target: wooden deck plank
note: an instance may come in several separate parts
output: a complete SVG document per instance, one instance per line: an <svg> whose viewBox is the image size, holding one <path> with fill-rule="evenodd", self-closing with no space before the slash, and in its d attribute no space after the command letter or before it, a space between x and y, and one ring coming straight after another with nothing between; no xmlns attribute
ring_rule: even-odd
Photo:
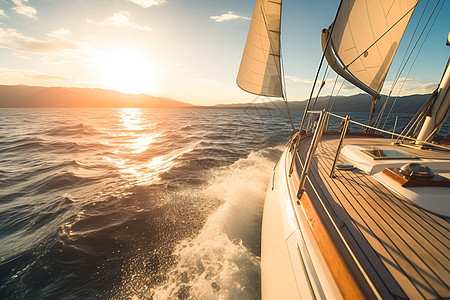
<svg viewBox="0 0 450 300"><path fill-rule="evenodd" d="M409 201L400 197L391 190L384 186L385 185L377 184L375 192L381 193L381 195L392 195L391 201L395 204L407 214L411 217L415 224L417 224L423 228L428 234L433 233L437 234L437 236L432 236L436 239L432 242L434 243L442 244L441 245L448 250L450 250L449 246L450 242L450 235L448 235L450 228L450 224L445 220L441 217L435 215L415 205ZM367 184L371 182L370 178L363 181ZM326 145L330 143L325 142ZM350 163L347 160L346 163ZM364 178L368 178L365 175Z"/></svg>
<svg viewBox="0 0 450 300"><path fill-rule="evenodd" d="M402 297L406 297L403 292L403 291L397 284L393 284L391 277L391 274L386 271L379 271L385 269L384 264L380 261L377 253L375 253L369 241L365 243L361 241L361 237L364 237L369 240L376 238L372 235L366 236L367 231L362 232L355 220L350 218L344 210L340 205L337 209L331 202L331 207L336 208L332 211L346 224L345 228L347 229L348 233L344 231L343 234L347 239L352 248L358 255L359 259L368 273L372 276L370 277L376 276L375 281L381 282L382 287L380 288L387 290L390 294ZM333 198L342 199L346 197L335 185L331 186L326 181L324 187L324 188L331 192ZM313 172L309 175L312 177L319 177L319 175ZM375 243L378 241L371 241L371 243ZM349 224L354 224L354 226L350 226ZM389 255L386 251L385 255ZM362 222L362 219L358 221Z"/></svg>
<svg viewBox="0 0 450 300"><path fill-rule="evenodd" d="M377 255L376 259L381 262L380 258L384 257L388 260L393 261L393 264L386 266L392 276L398 280L407 281L407 287L410 293L415 292L413 296L418 299L421 295L412 283L408 283L406 275L395 262L388 251L384 248L382 243L379 238L368 230L368 226L364 229L365 222L352 205L346 198L350 196L349 192L344 194L345 188L340 182L335 182L331 181L324 181L324 188L333 193L337 202L343 209L348 214L347 217L343 216L339 216L343 221L350 220L361 236L360 238L357 237L354 239L359 240L359 244L361 244L361 237L364 237L368 242L376 254ZM374 266L385 286L390 286L389 282L386 282L383 276L387 272L378 266ZM399 290L392 291L392 287L388 287L392 294L402 296L404 291L397 291ZM367 250L363 245L360 247L364 250L364 255L368 255ZM312 169L309 176L314 176L316 170ZM370 264L376 264L375 260L371 260ZM317 165L317 160L313 160ZM316 176L319 176L318 172ZM353 226L347 226L351 228Z"/></svg>
<svg viewBox="0 0 450 300"><path fill-rule="evenodd" d="M405 269L411 281L422 288L425 298L445 297L450 296L448 287L438 274L448 277L448 273L424 247L421 243L417 241L416 236L410 235L410 230L416 233L414 229L405 222L401 225L393 215L394 213L386 203L392 199L385 194L379 195L375 194L374 191L378 182L370 182L370 185L361 185L354 180L359 177L368 177L362 172L343 172L334 180L340 180L344 181L350 193L354 193L359 196L353 198L359 202L361 208L370 216L377 225L386 235L390 241L389 246L393 248L389 251L398 255L395 259L400 262ZM434 248L429 242L426 246ZM321 162L327 162L327 159L322 159ZM420 241L426 244L427 241ZM322 151L324 150L322 145Z"/></svg>
<svg viewBox="0 0 450 300"><path fill-rule="evenodd" d="M332 197L334 201L328 203L337 216L350 225L349 229L353 239L358 239L356 231L352 227L356 228L360 235L361 248L359 252L365 247L364 243L369 243L386 268L396 279L409 298L428 298L450 297L450 291L448 283L450 277L449 268L449 222L445 219L430 213L414 205L405 199L386 188L368 174L359 170L350 172L336 171L337 177L332 179L329 176L336 145L328 141L329 137L320 143L316 155L322 159L314 158L309 175L315 182L322 182L321 189L326 189ZM382 277L383 270L376 263L372 265ZM338 209L337 204L346 211L347 217ZM394 288L391 292L402 298ZM370 256L369 252L369 257L365 257L366 262ZM390 284L385 282L386 286Z"/></svg>
<svg viewBox="0 0 450 300"><path fill-rule="evenodd" d="M443 262L449 259L450 253L448 246L434 236L434 231L425 230L423 226L416 221L422 219L417 217L417 213L414 218L404 210L408 206L414 205L408 201L400 199L399 196L391 193L385 193L388 191L382 184L371 184L370 180L367 175L363 175L352 172L342 172L338 171L340 175L347 175L355 181L355 184L365 188L366 194L368 189L376 194L374 201L383 202L377 204L391 217L395 225L400 226L402 231L403 230L416 241L416 245L421 250L426 252L429 257L431 262L435 263L436 272L445 278L450 278L450 272ZM422 213L430 214L430 213L422 210Z"/></svg>
<svg viewBox="0 0 450 300"><path fill-rule="evenodd" d="M364 208L364 203L366 199L354 189L343 181L335 180L335 184L349 196L344 200L340 202L350 214L358 228L359 228L376 252L380 254L381 260L394 276L409 298L433 298L436 294L425 292L418 288L412 282L411 278L420 278L420 274L410 265L405 255L396 248L396 241L387 233L386 227L384 222L378 222L371 217L375 210ZM419 284L425 287L427 286L426 282L422 280Z"/></svg>

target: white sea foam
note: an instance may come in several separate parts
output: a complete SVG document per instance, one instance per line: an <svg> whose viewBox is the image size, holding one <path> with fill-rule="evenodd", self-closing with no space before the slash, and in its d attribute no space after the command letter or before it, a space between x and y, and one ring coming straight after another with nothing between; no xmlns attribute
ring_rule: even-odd
<svg viewBox="0 0 450 300"><path fill-rule="evenodd" d="M268 157L269 152L279 152L274 149L267 149L256 152L251 152L248 157L239 160L229 167L213 171L211 180L208 185L202 192L208 197L219 197L223 202L219 209L209 216L199 235L192 239L185 240L178 244L174 253L178 259L176 264L169 269L166 274L168 280L163 284L154 288L151 293L155 299L185 298L194 299L252 299L259 298L260 292L260 258L248 247L254 240L259 245L259 231L265 191L271 175L274 164L273 158Z"/></svg>

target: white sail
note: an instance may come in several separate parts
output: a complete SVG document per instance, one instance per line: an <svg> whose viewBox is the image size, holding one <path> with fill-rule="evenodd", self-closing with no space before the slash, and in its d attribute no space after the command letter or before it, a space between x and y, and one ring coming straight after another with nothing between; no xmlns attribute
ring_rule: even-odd
<svg viewBox="0 0 450 300"><path fill-rule="evenodd" d="M387 73L397 49L418 0L382 0L378 1L368 0L343 0L334 27L331 38L331 48L342 66L340 70L334 70L339 73L344 70L355 78L343 77L370 94L375 95L380 92L385 80ZM336 65L335 60L330 66L335 69ZM323 35L324 39L329 35ZM328 54L327 61L330 58Z"/></svg>
<svg viewBox="0 0 450 300"><path fill-rule="evenodd" d="M251 93L264 96L279 97L283 97L283 90L280 57L280 32L281 0L257 0L256 3L239 70L236 81L239 87L244 90Z"/></svg>

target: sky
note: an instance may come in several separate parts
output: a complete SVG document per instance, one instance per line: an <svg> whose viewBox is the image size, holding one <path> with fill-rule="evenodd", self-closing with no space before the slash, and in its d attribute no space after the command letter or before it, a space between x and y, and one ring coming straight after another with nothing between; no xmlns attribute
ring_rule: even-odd
<svg viewBox="0 0 450 300"><path fill-rule="evenodd" d="M254 0L38 0L0 0L0 84L10 85L19 84L45 86L85 87L112 89L127 93L141 93L172 98L198 105L260 101L260 99L239 89L235 82L254 6ZM313 1L287 1L283 3L282 42L287 95L289 100L305 100L309 95L321 56L320 35L321 29L329 26L337 10L338 1L327 0ZM432 92L439 81L450 53L450 47L445 46L450 27L450 0L443 4L439 15L416 61L400 91L401 95ZM404 51L401 45L398 51L382 92L388 92ZM335 75L330 73L322 94L329 94L335 81ZM345 83L340 94L349 95L361 92ZM418 18L427 1L421 0L411 22ZM444 1L434 0L428 3L427 10L432 9L438 3L439 9ZM405 78L410 66L399 77ZM404 40L413 32L408 28Z"/></svg>

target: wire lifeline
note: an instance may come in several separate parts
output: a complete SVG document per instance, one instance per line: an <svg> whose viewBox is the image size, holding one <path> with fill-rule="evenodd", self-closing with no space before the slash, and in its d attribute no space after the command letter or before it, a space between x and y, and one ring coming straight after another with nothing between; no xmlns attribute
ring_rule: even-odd
<svg viewBox="0 0 450 300"><path fill-rule="evenodd" d="M388 101L392 93L394 88L399 80L400 76L404 69L404 65L405 67L411 55L411 54L410 54L406 60L405 62L406 55L409 53L409 49L418 29L429 3L429 0L427 0L427 2L418 21L411 38L406 49L401 62L399 66L396 74L394 78L393 83L390 90L388 95L384 103L382 108L379 113L375 122L375 127L378 127L379 123L380 123L385 109ZM414 50L417 44L417 41L416 43L411 51L412 54ZM420 35L418 39L420 39Z"/></svg>
<svg viewBox="0 0 450 300"><path fill-rule="evenodd" d="M432 23L429 28L427 33L420 47L411 65L399 91L397 96L392 105L388 115L386 118L382 128L383 130L384 128L392 110L406 81L418 57L426 40L427 39L432 28L445 2L445 0L442 3L441 7L438 11ZM416 43L417 44L426 28L434 13L441 0L439 0L435 7L426 24L423 30ZM412 51L411 54L412 56Z"/></svg>

